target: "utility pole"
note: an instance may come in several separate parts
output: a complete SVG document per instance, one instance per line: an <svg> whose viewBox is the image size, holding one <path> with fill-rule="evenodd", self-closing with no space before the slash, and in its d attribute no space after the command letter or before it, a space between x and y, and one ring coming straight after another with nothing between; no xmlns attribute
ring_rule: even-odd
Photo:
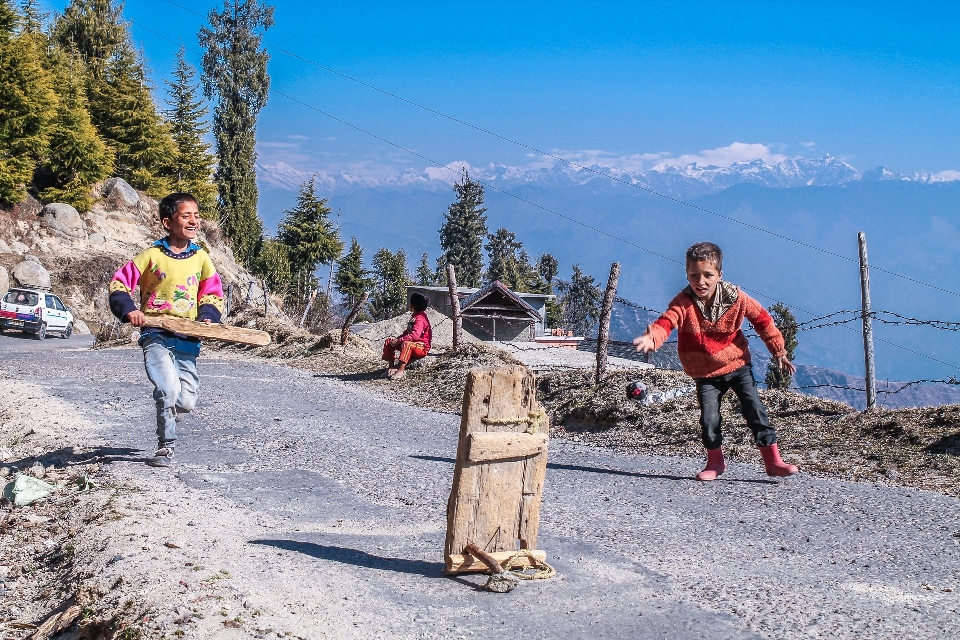
<svg viewBox="0 0 960 640"><path fill-rule="evenodd" d="M448 262L446 269L451 310L451 318L453 322L453 349L459 348L462 342L462 321L455 270L454 265Z"/></svg>
<svg viewBox="0 0 960 640"><path fill-rule="evenodd" d="M596 361L595 383L599 385L606 372L607 364L607 353L611 315L620 273L620 262L614 262L611 267L607 285L601 309L599 321Z"/></svg>
<svg viewBox="0 0 960 640"><path fill-rule="evenodd" d="M873 339L872 334L872 319L868 259L865 233L859 231L858 235L862 307L862 316L864 351L865 371L866 409L871 410L876 407L876 386Z"/></svg>

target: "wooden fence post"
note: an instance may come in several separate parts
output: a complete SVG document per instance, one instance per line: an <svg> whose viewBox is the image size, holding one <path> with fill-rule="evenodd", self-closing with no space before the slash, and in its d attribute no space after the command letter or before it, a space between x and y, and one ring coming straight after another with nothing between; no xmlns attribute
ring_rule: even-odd
<svg viewBox="0 0 960 640"><path fill-rule="evenodd" d="M312 305L317 294L317 289L314 289L311 294L300 321L299 325L302 329L309 312Z"/></svg>
<svg viewBox="0 0 960 640"><path fill-rule="evenodd" d="M346 345L348 335L351 326L367 301L369 297L369 292L364 292L362 296L355 305L345 320L341 333L341 338L340 342L341 346Z"/></svg>
<svg viewBox="0 0 960 640"><path fill-rule="evenodd" d="M615 299L620 271L620 263L616 262L612 264L600 314L598 333L595 382L598 386L606 372L607 364L607 352L609 336L609 330L613 304Z"/></svg>
<svg viewBox="0 0 960 640"><path fill-rule="evenodd" d="M872 331L872 317L870 293L869 271L865 233L859 231L858 236L862 301L862 317L865 372L866 410L873 410L876 405L876 388L874 354Z"/></svg>
<svg viewBox="0 0 960 640"><path fill-rule="evenodd" d="M264 309L264 318L268 317L269 309L269 297L268 290L266 285L265 280L261 280L261 285L263 293Z"/></svg>
<svg viewBox="0 0 960 640"><path fill-rule="evenodd" d="M461 317L457 283L454 265L448 263L446 269L451 309L453 325L453 349L459 348L462 342L462 317Z"/></svg>
<svg viewBox="0 0 960 640"><path fill-rule="evenodd" d="M232 305L233 293L235 286L234 282L228 285L225 295L224 310L222 316L223 319L226 319L230 314L232 310Z"/></svg>

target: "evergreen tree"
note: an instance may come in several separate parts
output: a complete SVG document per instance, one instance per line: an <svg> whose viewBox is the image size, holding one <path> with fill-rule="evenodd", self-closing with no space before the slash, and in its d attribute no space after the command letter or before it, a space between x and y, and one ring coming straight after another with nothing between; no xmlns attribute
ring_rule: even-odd
<svg viewBox="0 0 960 640"><path fill-rule="evenodd" d="M486 218L486 208L482 207L484 196L483 186L469 178L465 171L462 180L453 186L458 200L449 206L440 232L440 244L445 254L437 265L451 263L456 267L458 286L473 287L480 286L483 269L482 250L483 241L487 233Z"/></svg>
<svg viewBox="0 0 960 640"><path fill-rule="evenodd" d="M37 0L21 0L20 4L21 22L21 27L24 32L38 34L42 33L48 15L45 11L41 9Z"/></svg>
<svg viewBox="0 0 960 640"><path fill-rule="evenodd" d="M92 80L98 77L106 63L116 52L120 46L128 42L128 34L122 18L123 4L110 0L73 0L54 24L52 34L55 41L64 49L78 53L90 72Z"/></svg>
<svg viewBox="0 0 960 640"><path fill-rule="evenodd" d="M257 213L258 193L255 172L255 137L257 116L268 99L269 79L267 71L268 54L262 47L263 32L273 25L273 8L255 0L225 0L222 12L211 10L208 16L209 26L199 30L199 41L205 49L202 62L204 93L208 99L216 100L213 121L213 129L219 161L215 175L219 196L219 214L227 234L231 238L235 255L241 263L250 263L262 232L262 223Z"/></svg>
<svg viewBox="0 0 960 640"><path fill-rule="evenodd" d="M386 248L382 248L375 253L372 261L375 290L371 302L371 315L378 320L392 318L405 312L407 308L407 287L411 282L407 267L407 259L405 251L401 248L394 254Z"/></svg>
<svg viewBox="0 0 960 640"><path fill-rule="evenodd" d="M0 0L0 202L15 203L22 201L26 194L26 187L30 182L36 165L47 144L49 123L53 116L56 99L52 89L50 76L43 64L42 35L26 32L17 34L17 27L21 25L21 17L11 0Z"/></svg>
<svg viewBox="0 0 960 640"><path fill-rule="evenodd" d="M429 257L427 252L422 253L416 272L416 281L419 286L435 286L436 280L434 272L429 265Z"/></svg>
<svg viewBox="0 0 960 640"><path fill-rule="evenodd" d="M106 62L98 76L89 80L90 112L94 124L114 154L115 172L132 186L157 197L162 197L171 191L172 160L176 157L177 149L168 124L160 117L147 80L145 67L138 53L126 40Z"/></svg>
<svg viewBox="0 0 960 640"><path fill-rule="evenodd" d="M93 184L107 178L112 170L112 156L92 123L87 107L84 67L79 57L70 55L60 49L52 53L55 60L55 79L60 90L56 113L50 128L50 136L45 159L34 178L34 184L43 187L39 194L42 200L68 203L82 211L88 210L92 204L90 189Z"/></svg>
<svg viewBox="0 0 960 640"><path fill-rule="evenodd" d="M543 253L538 259L536 267L538 272L548 286L552 288L553 280L559 272L559 264L556 258L548 253Z"/></svg>
<svg viewBox="0 0 960 640"><path fill-rule="evenodd" d="M787 306L778 303L769 308L775 324L783 335L788 359L793 361L795 352L798 345L797 334L797 323L795 317ZM792 381L792 375L785 370L778 368L773 360L770 361L765 378L765 382L770 389L788 389Z"/></svg>
<svg viewBox="0 0 960 640"><path fill-rule="evenodd" d="M203 137L210 131L204 121L208 111L197 95L199 85L194 83L195 71L185 60L185 49L182 45L177 54L177 63L173 73L173 80L166 80L169 108L164 114L169 125L177 150L171 165L172 176L171 187L174 191L189 192L197 198L202 216L210 218L216 216L216 187L212 181L215 159Z"/></svg>
<svg viewBox="0 0 960 640"><path fill-rule="evenodd" d="M355 238L351 238L351 249L338 261L333 280L336 289L342 299L344 307L351 310L365 292L369 291L373 285L373 281L369 276L370 272L363 268L363 250Z"/></svg>
<svg viewBox="0 0 960 640"><path fill-rule="evenodd" d="M522 244L516 240L516 235L504 228L500 228L493 234L487 234L487 243L484 247L487 253L488 263L486 274L486 280L491 281L498 280L515 291L520 278L518 255L522 248Z"/></svg>
<svg viewBox="0 0 960 640"><path fill-rule="evenodd" d="M574 264L572 268L573 273L570 281L558 281L557 287L561 295L560 303L562 310L562 322L565 329L571 330L578 335L586 335L593 327L599 317L600 311L600 306L603 294L596 280L591 276L584 274L579 265Z"/></svg>
<svg viewBox="0 0 960 640"><path fill-rule="evenodd" d="M264 279L268 287L271 291L285 295L290 288L293 278L289 253L289 247L275 238L264 238L252 265L252 270L255 274Z"/></svg>
<svg viewBox="0 0 960 640"><path fill-rule="evenodd" d="M297 203L293 209L287 210L278 230L278 239L289 247L289 255L297 286L303 290L316 286L315 272L319 265L324 264L329 265L339 257L343 250L343 243L329 218L331 211L327 204L328 200L317 198L314 176L301 185Z"/></svg>

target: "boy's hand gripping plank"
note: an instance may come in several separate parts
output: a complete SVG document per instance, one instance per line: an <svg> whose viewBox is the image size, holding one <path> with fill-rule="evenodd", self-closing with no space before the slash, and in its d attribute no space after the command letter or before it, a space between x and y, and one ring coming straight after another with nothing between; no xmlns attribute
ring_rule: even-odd
<svg viewBox="0 0 960 640"><path fill-rule="evenodd" d="M166 316L145 316L144 326L163 329L183 335L199 338L205 338L256 346L265 346L271 343L271 337L267 332L215 323L198 322L186 319Z"/></svg>

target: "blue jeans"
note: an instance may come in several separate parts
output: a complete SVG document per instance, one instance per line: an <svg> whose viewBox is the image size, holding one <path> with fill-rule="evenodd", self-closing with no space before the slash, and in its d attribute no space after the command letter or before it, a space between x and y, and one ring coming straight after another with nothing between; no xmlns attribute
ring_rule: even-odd
<svg viewBox="0 0 960 640"><path fill-rule="evenodd" d="M756 446L767 446L777 442L776 430L770 424L766 410L759 397L755 380L750 364L748 364L726 375L709 378L699 378L695 379L701 414L702 442L707 449L716 449L722 445L720 403L723 396L728 390L732 390L740 401L742 413L748 426L753 433Z"/></svg>
<svg viewBox="0 0 960 640"><path fill-rule="evenodd" d="M157 333L144 334L139 343L143 349L146 374L155 387L153 395L156 405L158 447L172 447L176 440L176 421L177 413L186 413L195 408L198 398L199 381L196 360L199 344L168 335Z"/></svg>

